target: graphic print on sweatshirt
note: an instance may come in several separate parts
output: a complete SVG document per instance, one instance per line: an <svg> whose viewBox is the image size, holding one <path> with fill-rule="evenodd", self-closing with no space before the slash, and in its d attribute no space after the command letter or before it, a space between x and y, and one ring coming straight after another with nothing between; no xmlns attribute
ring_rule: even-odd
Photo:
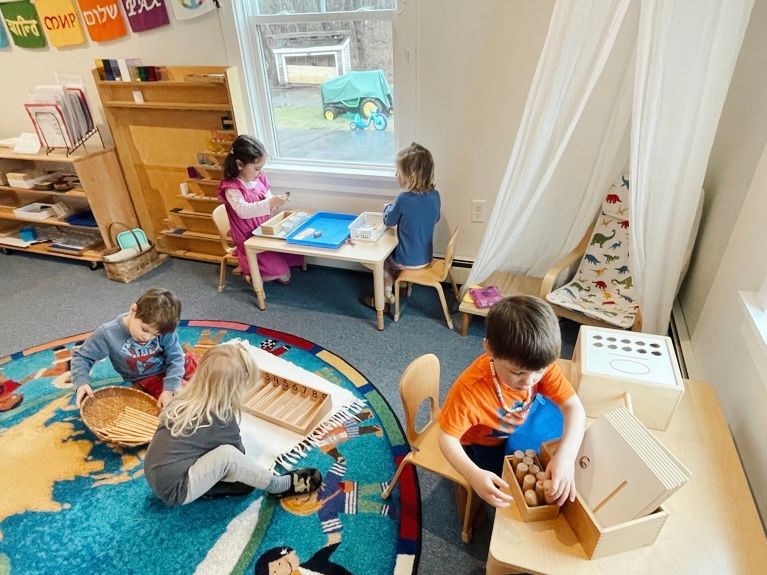
<svg viewBox="0 0 767 575"><path fill-rule="evenodd" d="M142 344L129 337L121 348L121 352L126 358L126 364L134 375L141 376L147 373L156 373L162 368L164 360L158 338L154 338L148 342Z"/></svg>

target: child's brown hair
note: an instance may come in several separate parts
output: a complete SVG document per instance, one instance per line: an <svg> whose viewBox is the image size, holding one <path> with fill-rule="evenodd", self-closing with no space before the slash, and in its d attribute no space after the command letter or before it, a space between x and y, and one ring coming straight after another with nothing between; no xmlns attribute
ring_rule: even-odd
<svg viewBox="0 0 767 575"><path fill-rule="evenodd" d="M546 302L537 297L520 295L505 298L491 307L486 320L486 340L489 352L496 358L512 362L524 370L537 371L545 368L559 357L561 350L561 334L558 320L551 306Z"/></svg>
<svg viewBox="0 0 767 575"><path fill-rule="evenodd" d="M428 149L414 142L408 146L399 151L396 158L396 163L397 169L406 190L417 192L424 192L434 188L434 162L431 154Z"/></svg>
<svg viewBox="0 0 767 575"><path fill-rule="evenodd" d="M180 319L181 303L171 291L160 288L151 288L140 297L136 302L136 306L135 317L143 322L156 328L160 334L165 334L174 331Z"/></svg>

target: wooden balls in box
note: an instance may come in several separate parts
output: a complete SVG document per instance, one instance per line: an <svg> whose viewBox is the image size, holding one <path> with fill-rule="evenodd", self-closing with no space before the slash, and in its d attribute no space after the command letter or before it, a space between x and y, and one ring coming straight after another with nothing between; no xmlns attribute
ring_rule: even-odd
<svg viewBox="0 0 767 575"><path fill-rule="evenodd" d="M634 415L649 428L663 430L667 428L684 392L683 382L672 341L667 337L583 325L580 329L574 352L571 379L588 417L597 418L615 406L625 391L631 394Z"/></svg>
<svg viewBox="0 0 767 575"><path fill-rule="evenodd" d="M568 499L562 507L562 514L589 558L596 559L652 545L657 538L668 517L668 512L661 506L650 515L606 528L602 527L592 512L577 493L574 503ZM540 458L544 465L548 463L559 445L559 440L553 440L542 444Z"/></svg>

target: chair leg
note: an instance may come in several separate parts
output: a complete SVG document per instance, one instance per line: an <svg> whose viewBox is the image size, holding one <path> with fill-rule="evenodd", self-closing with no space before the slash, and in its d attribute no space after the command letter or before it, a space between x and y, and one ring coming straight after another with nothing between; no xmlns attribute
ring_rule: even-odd
<svg viewBox="0 0 767 575"><path fill-rule="evenodd" d="M472 521L474 512L473 507L473 497L474 493L472 488L470 487L466 489L467 493L466 507L464 513L464 518L461 537L463 543L469 543L472 537L473 533Z"/></svg>
<svg viewBox="0 0 767 575"><path fill-rule="evenodd" d="M395 306L394 313L394 320L395 322L399 321L400 309L400 282L397 280L395 280L394 287Z"/></svg>
<svg viewBox="0 0 767 575"><path fill-rule="evenodd" d="M448 327L452 330L453 328L453 322L447 304L444 293L440 284L437 284L433 287L437 290Z"/></svg>
<svg viewBox="0 0 767 575"><path fill-rule="evenodd" d="M452 269L448 272L448 276L451 282L453 290L456 299L460 304L460 293L457 286L452 273Z"/></svg>
<svg viewBox="0 0 767 575"><path fill-rule="evenodd" d="M411 455L409 452L401 462L396 471L395 474L386 489L382 492L381 497L386 500L391 494L398 481L401 474L404 469L410 462Z"/></svg>
<svg viewBox="0 0 767 575"><path fill-rule="evenodd" d="M218 292L220 293L224 291L226 282L226 268L227 266L226 257L221 259L219 275L219 281Z"/></svg>

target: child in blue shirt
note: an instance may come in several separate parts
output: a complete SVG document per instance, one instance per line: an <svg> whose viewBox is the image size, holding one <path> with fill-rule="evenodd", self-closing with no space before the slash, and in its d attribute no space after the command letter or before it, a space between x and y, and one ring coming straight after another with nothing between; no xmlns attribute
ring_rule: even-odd
<svg viewBox="0 0 767 575"><path fill-rule="evenodd" d="M435 226L440 218L441 201L439 193L434 187L434 163L431 153L424 147L416 143L412 143L397 153L396 164L397 170L396 175L397 183L402 190L396 198L393 204L386 204L383 214L385 225L390 227L397 226L398 246L384 263L384 290L387 303L394 303L393 284L400 270L424 268L431 263L433 256L433 235Z"/></svg>
<svg viewBox="0 0 767 575"><path fill-rule="evenodd" d="M73 355L71 363L72 378L76 393L76 402L79 407L85 395L94 396L90 383L90 372L95 362L108 357L117 373L124 379L156 398L161 408L168 404L177 390L190 378L197 366L196 355L184 353L175 330L180 317L181 304L171 291L153 287L145 293L130 307L128 312L99 327Z"/></svg>

